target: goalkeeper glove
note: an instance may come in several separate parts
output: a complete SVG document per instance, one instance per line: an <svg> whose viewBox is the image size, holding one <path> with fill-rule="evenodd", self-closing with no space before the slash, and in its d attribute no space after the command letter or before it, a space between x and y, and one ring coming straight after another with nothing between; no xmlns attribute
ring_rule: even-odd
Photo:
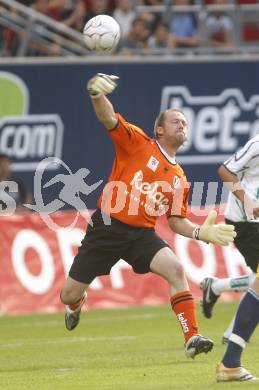
<svg viewBox="0 0 259 390"><path fill-rule="evenodd" d="M217 216L217 212L215 210L211 210L208 215L205 221L201 226L194 229L193 234L193 238L209 243L225 246L234 241L235 236L236 238L236 233L233 225L221 224L214 224Z"/></svg>
<svg viewBox="0 0 259 390"><path fill-rule="evenodd" d="M99 73L90 79L87 85L87 89L89 94L92 98L96 98L102 95L105 95L109 93L113 92L117 85L115 81L119 79L119 77L114 75L108 75L100 73Z"/></svg>

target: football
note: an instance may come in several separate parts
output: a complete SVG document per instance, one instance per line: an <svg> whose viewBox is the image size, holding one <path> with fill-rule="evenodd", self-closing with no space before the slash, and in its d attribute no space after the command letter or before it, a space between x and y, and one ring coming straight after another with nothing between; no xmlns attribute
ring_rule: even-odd
<svg viewBox="0 0 259 390"><path fill-rule="evenodd" d="M119 42L120 36L120 29L119 25L113 17L106 15L97 15L89 20L86 24L83 31L84 40L87 48L91 51L104 51L108 52L114 50Z"/></svg>

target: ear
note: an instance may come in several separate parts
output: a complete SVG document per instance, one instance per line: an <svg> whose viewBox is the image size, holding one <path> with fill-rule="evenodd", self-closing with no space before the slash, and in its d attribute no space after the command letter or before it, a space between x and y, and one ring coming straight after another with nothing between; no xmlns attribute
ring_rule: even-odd
<svg viewBox="0 0 259 390"><path fill-rule="evenodd" d="M158 137L160 137L164 134L164 130L162 126L158 126L156 129L156 133Z"/></svg>

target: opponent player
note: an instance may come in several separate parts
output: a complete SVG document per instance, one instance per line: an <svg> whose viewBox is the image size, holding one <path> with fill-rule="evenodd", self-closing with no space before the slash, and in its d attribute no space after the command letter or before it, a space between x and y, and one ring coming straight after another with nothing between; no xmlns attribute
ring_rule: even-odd
<svg viewBox="0 0 259 390"><path fill-rule="evenodd" d="M237 232L237 237L233 240L236 246L253 272L254 278L233 279L230 283L238 288L238 282L242 282L244 286L248 291L242 299L239 305L234 323L234 328L228 336L228 347L222 362L217 366L217 381L251 381L258 380L242 367L240 359L243 349L257 326L259 319L259 270L258 268L259 260L259 174L258 170L259 164L259 134L247 142L245 146L227 160L219 169L219 174L224 183L227 183L230 190L225 213L226 222L234 225ZM220 279L206 278L203 282L203 311L207 318L211 317L212 309L224 287L227 288L228 281L222 281L222 285Z"/></svg>
<svg viewBox="0 0 259 390"><path fill-rule="evenodd" d="M183 267L171 249L155 233L154 228L157 217L166 212L170 227L176 232L185 236L221 245L227 245L232 242L236 234L232 225L214 225L217 213L211 212L202 226L196 227L186 217L189 190L184 172L175 159L176 150L185 142L187 135L187 122L182 112L174 109L167 110L159 115L155 123L155 139L151 139L138 127L129 123L120 115L116 114L111 103L105 95L115 90L117 77L98 73L88 83L87 87L97 117L107 130L115 146L115 159L110 177L98 202L98 208L92 218L93 226L88 226L85 237L72 265L61 295L62 302L67 305L65 320L67 329L71 330L75 328L79 321L81 308L86 298L86 290L96 276L109 274L111 267L121 258L128 262L136 273L153 272L168 281L172 309L175 313L184 333L186 356L194 358L197 354L210 351L213 347L213 341L199 334L194 301L185 276Z"/></svg>
<svg viewBox="0 0 259 390"><path fill-rule="evenodd" d="M226 352L221 362L217 365L216 372L216 379L218 382L237 381L259 381L259 379L246 370L241 364L241 356L245 347L247 342L257 327L259 320L259 266L258 266L255 280L240 303L237 311L233 331L229 339L229 340Z"/></svg>
<svg viewBox="0 0 259 390"><path fill-rule="evenodd" d="M247 142L247 144L220 166L218 172L223 182L227 183L230 191L225 211L225 218L226 222L235 226L237 236L234 241L237 248L244 258L248 266L252 270L251 274L235 278L218 278L208 277L203 280L201 284L203 291L202 307L205 317L211 318L213 308L221 293L228 291L246 291L253 282L256 274L259 257L259 190L259 176L258 172L259 160L259 136L257 135ZM228 340L233 330L234 318L225 333L224 331L223 342Z"/></svg>

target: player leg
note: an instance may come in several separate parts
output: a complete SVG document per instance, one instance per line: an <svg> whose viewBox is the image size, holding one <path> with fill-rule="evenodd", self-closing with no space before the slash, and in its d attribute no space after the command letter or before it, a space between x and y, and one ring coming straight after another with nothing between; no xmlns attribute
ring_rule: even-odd
<svg viewBox="0 0 259 390"><path fill-rule="evenodd" d="M158 237L153 229L137 229L133 235L134 239L131 244L123 254L122 258L131 265L136 273L143 273L152 272L164 278L168 283L172 309L176 315L183 332L185 343L185 352L188 357L194 358L197 354L209 352L213 347L213 342L199 334L194 299L188 285L183 266L174 253L162 239Z"/></svg>
<svg viewBox="0 0 259 390"><path fill-rule="evenodd" d="M171 305L172 309L176 315L182 329L185 340L185 352L188 357L194 358L197 354L209 352L213 347L213 343L212 340L206 338L198 333L198 325L196 315L196 309L193 296L188 285L183 266L169 247L165 247L158 251L153 258L150 264L150 270L154 273L164 278L169 283L169 289Z"/></svg>
<svg viewBox="0 0 259 390"><path fill-rule="evenodd" d="M246 344L257 327L259 320L259 265L258 268L256 278L252 285L248 290L240 304L237 311L233 332L230 337L226 352L221 362L217 367L216 374L216 378L218 382L235 381L259 381L259 379L250 374L250 373L241 366L241 355Z"/></svg>
<svg viewBox="0 0 259 390"><path fill-rule="evenodd" d="M70 269L68 277L60 296L62 302L66 305L65 322L66 328L69 330L73 330L78 324L80 320L80 315L82 307L87 297L86 291L90 284L97 276L108 275L112 267L121 257L122 244L119 237L113 231L114 229L111 225L108 230L103 221L100 210L97 210L92 216L92 220L93 224L88 226L86 233L81 245Z"/></svg>
<svg viewBox="0 0 259 390"><path fill-rule="evenodd" d="M257 270L258 264L259 242L259 223L254 223L249 222L245 223L237 223L235 226L238 235L235 239L235 244L237 248L244 258L247 265L254 273L247 275L248 281L248 285L247 290L251 286L254 281L256 277ZM225 331L222 339L222 343L227 342L233 330L233 326L235 321L235 315L233 320ZM243 284L245 290L245 281L242 282L242 277L239 278L241 279L237 278L237 284L234 278L232 284L234 288L239 283ZM241 285L239 290L243 291ZM243 298L245 294L241 298L240 303Z"/></svg>
<svg viewBox="0 0 259 390"><path fill-rule="evenodd" d="M222 339L222 344L227 344L229 340L230 335L232 334L235 321L236 317L236 314L235 314L232 319L228 326L228 328L224 331ZM241 297L239 301L239 305L240 304L245 295L245 292ZM255 274L252 274L254 277L252 281L251 280L251 285L254 280L255 279Z"/></svg>
<svg viewBox="0 0 259 390"><path fill-rule="evenodd" d="M251 274L235 278L226 278L222 279L214 278L205 278L200 285L203 291L203 296L201 304L202 306L203 312L206 318L211 318L212 314L212 310L221 293L228 291L246 291L253 282L255 278L257 267L259 248L259 224L257 223L246 222L236 223L227 219L225 220L227 224L234 224L237 235L234 240L234 243L238 250L244 258L247 265L254 272ZM228 328L224 333L223 340L225 340L232 328L231 323Z"/></svg>
<svg viewBox="0 0 259 390"><path fill-rule="evenodd" d="M200 285L200 286L203 291L203 295L201 303L203 313L206 318L212 318L212 311L215 304L218 299L223 292L237 292L246 291L255 279L255 274L251 274L234 278L222 278L208 277L204 278Z"/></svg>
<svg viewBox="0 0 259 390"><path fill-rule="evenodd" d="M73 330L78 324L80 320L80 316L81 310L84 304L87 297L86 291L89 285L85 283L80 282L68 276L63 289L62 290L60 296L61 301L66 305L65 322L66 328L69 330Z"/></svg>

